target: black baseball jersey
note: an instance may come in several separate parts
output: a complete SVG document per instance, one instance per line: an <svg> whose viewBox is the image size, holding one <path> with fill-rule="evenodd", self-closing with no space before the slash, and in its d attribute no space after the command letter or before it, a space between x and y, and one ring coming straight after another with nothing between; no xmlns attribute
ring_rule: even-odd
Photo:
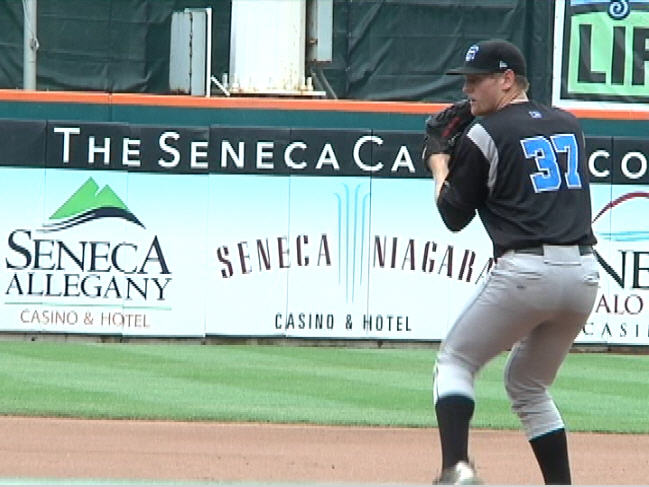
<svg viewBox="0 0 649 487"><path fill-rule="evenodd" d="M461 138L451 161L449 173L437 202L440 214L446 225L455 232L469 223L477 211L494 245L494 256L498 257L508 250L537 247L543 244L560 245L592 245L596 243L591 226L591 205L588 172L585 161L584 136L576 118L568 112L530 101L510 104L476 122Z"/></svg>

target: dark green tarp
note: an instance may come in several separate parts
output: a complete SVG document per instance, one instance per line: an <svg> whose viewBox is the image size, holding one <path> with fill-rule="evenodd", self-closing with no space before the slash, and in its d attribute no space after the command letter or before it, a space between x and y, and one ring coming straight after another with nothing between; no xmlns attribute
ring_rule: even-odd
<svg viewBox="0 0 649 487"><path fill-rule="evenodd" d="M334 0L333 62L327 64L307 66L307 74L313 74L317 88L330 88L337 98L376 100L447 101L460 97L461 79L442 75L448 67L461 63L466 49L477 40L494 37L505 38L519 45L528 58L533 97L546 102L550 101L553 18L553 2L520 0ZM229 70L231 0L39 0L38 5L38 40L37 88L43 90L94 90L110 92L168 93L170 26L172 12L189 7L213 7L212 72L218 78ZM18 0L0 0L0 88L18 88L22 87L22 2Z"/></svg>
<svg viewBox="0 0 649 487"><path fill-rule="evenodd" d="M37 34L39 45L37 56L37 88L41 90L89 90L109 92L129 92L168 93L168 89L171 13L189 7L213 6L213 72L224 72L228 71L230 10L232 4L228 1L188 0L39 0L38 5ZM23 15L22 2L18 0L1 0L0 6L0 88L22 88L23 42Z"/></svg>
<svg viewBox="0 0 649 487"><path fill-rule="evenodd" d="M546 100L550 99L553 19L553 2L521 0L353 0L335 0L334 63L323 70L335 91L349 98L375 100L411 100L444 101L456 98L461 90L461 78L443 75L445 69L462 63L466 50L472 43L482 39L497 37L509 40L518 45L526 55L530 65L529 76L533 89L532 95Z"/></svg>

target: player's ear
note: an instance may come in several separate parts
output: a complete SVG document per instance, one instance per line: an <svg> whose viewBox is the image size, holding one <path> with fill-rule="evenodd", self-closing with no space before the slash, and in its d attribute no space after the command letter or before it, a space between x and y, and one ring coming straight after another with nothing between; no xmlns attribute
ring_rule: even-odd
<svg viewBox="0 0 649 487"><path fill-rule="evenodd" d="M501 79L503 84L503 88L505 89L509 89L513 87L515 85L516 81L516 76L513 70L509 69L508 69L502 73Z"/></svg>

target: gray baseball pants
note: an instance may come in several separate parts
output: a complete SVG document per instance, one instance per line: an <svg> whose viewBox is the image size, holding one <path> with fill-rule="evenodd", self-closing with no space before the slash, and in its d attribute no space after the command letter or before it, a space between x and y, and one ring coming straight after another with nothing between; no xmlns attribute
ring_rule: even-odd
<svg viewBox="0 0 649 487"><path fill-rule="evenodd" d="M434 400L449 395L462 395L474 399L474 379L478 371L491 359L503 351L511 349L504 373L505 386L514 411L519 417L529 440L565 426L548 390L575 338L585 323L593 307L599 283L598 265L592 253L587 254L577 246L542 246L536 255L522 251L509 251L499 258L486 281L459 316L441 346L436 365L434 389Z"/></svg>

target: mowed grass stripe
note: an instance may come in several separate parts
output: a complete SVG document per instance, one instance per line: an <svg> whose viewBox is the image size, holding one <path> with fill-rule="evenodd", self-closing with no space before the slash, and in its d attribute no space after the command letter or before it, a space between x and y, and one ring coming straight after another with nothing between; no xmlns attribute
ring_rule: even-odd
<svg viewBox="0 0 649 487"><path fill-rule="evenodd" d="M367 409L381 405L379 394L394 388L387 403L393 403L387 418L399 417L398 409L409 411L407 404L397 402L403 395L407 374L380 369L392 365L389 361L352 360L349 364L339 363L335 357L322 361L323 349L279 349L282 353L276 353L272 347L227 347L51 344L42 342L31 344L2 344L0 359L1 375L17 374L23 383L11 400L3 401L2 412L11 413L11 408L26 415L33 406L35 414L78 415L89 417L144 417L182 419L212 419L276 421L366 422ZM347 356L348 352L331 349L326 355ZM368 367L375 369L373 379L367 372ZM378 389L375 385L385 381L389 381ZM403 424L409 418L403 418L398 421ZM361 351L363 357L373 357ZM7 362L2 356L12 356ZM356 372L351 363L358 364Z"/></svg>
<svg viewBox="0 0 649 487"><path fill-rule="evenodd" d="M432 376L436 351L427 349L369 349L277 346L210 346L167 344L112 344L43 342L0 342L0 413L74 417L230 421L297 422L305 423L416 426L435 426L431 400ZM562 368L552 392L570 428L576 431L649 432L646 399L649 395L649 355L571 354ZM474 427L509 429L519 427L518 419L511 412L501 379L506 357L502 354L482 371L476 383L477 404Z"/></svg>

